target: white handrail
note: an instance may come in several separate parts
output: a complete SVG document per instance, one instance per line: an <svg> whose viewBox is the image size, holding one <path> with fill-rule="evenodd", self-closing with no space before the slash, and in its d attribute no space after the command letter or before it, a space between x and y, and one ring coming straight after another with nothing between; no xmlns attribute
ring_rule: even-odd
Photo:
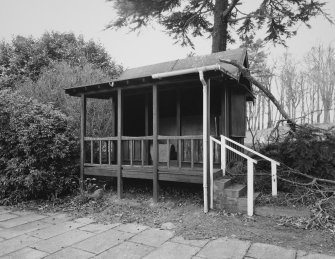
<svg viewBox="0 0 335 259"><path fill-rule="evenodd" d="M213 201L214 195L214 176L213 178L214 168L213 164L214 162L214 156L213 152L214 142L220 145L221 145L221 151L224 152L224 160L222 160L222 152L221 155L221 166L223 163L224 167L224 171L225 169L225 163L226 159L225 158L226 154L225 150L228 149L232 151L246 159L247 159L247 176L248 180L247 191L247 214L250 216L254 215L253 214L253 206L254 206L253 202L254 188L253 184L254 180L254 165L252 165L257 163L257 161L244 154L237 150L225 144L225 139L221 138L221 141L219 141L213 137L211 135L210 140L210 208L213 209L214 207Z"/></svg>
<svg viewBox="0 0 335 259"><path fill-rule="evenodd" d="M213 176L214 172L214 165L213 167L214 159L213 149L214 147L214 142L219 145L221 145L221 169L225 175L226 163L226 149L227 149L239 155L247 160L247 214L251 217L253 214L253 208L254 204L253 200L254 192L254 164L257 164L257 160L254 159L230 146L226 144L226 140L253 153L271 162L272 189L272 195L275 196L277 195L277 167L280 163L257 152L241 144L222 135L220 141L210 135L210 162L210 207L212 210L214 206L213 202L214 192L214 180Z"/></svg>
<svg viewBox="0 0 335 259"><path fill-rule="evenodd" d="M221 142L226 141L226 140L238 146L243 148L248 151L270 162L271 162L271 170L272 192L272 196L277 196L277 166L280 166L280 163L262 154L243 145L233 140L222 135L221 136ZM226 147L229 149L227 145Z"/></svg>
<svg viewBox="0 0 335 259"><path fill-rule="evenodd" d="M241 144L231 139L226 137L223 135L221 135L221 138L225 138L224 139L229 141L230 142L243 148L248 151L253 153L271 162L273 162L277 165L280 166L280 163L268 157L267 157L260 153Z"/></svg>

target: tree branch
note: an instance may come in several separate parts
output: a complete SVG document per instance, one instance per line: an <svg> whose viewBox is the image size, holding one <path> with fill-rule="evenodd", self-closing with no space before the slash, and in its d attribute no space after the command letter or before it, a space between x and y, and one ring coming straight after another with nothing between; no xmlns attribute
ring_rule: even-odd
<svg viewBox="0 0 335 259"><path fill-rule="evenodd" d="M230 4L226 10L222 13L222 19L223 19L231 13L234 7L238 4L239 0L232 0L231 4ZM221 0L220 0L218 1L223 1Z"/></svg>

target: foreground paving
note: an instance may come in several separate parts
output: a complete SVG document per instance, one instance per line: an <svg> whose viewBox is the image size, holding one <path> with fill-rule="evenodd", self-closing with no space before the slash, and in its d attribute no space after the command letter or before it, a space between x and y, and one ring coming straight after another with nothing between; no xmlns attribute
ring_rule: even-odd
<svg viewBox="0 0 335 259"><path fill-rule="evenodd" d="M104 224L94 223L92 219L84 218L72 220L65 214L42 215L31 212L20 212L12 211L5 207L0 207L0 258L27 258L31 259L44 258L114 258L127 258L131 259L142 258L146 259L167 258L175 258L182 259L186 258L203 259L253 259L257 258L264 259L286 258L291 259L330 259L335 257L319 254L313 254L277 246L229 238L222 238L207 240L188 240L176 235L170 230L156 229L141 225L133 224Z"/></svg>

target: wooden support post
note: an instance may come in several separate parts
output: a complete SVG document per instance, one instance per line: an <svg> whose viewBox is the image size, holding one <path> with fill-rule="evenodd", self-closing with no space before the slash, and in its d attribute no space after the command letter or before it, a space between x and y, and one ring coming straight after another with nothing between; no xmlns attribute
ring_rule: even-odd
<svg viewBox="0 0 335 259"><path fill-rule="evenodd" d="M149 134L149 97L148 93L145 93L145 127L145 136L148 136ZM144 160L144 164L147 165L149 164L149 143L148 145L149 141L147 140L144 141L145 145L144 149L145 151Z"/></svg>
<svg viewBox="0 0 335 259"><path fill-rule="evenodd" d="M121 199L122 198L123 190L122 167L122 139L123 117L123 105L122 90L118 88L117 93L117 121L117 161L118 165L117 176L117 194L119 199Z"/></svg>
<svg viewBox="0 0 335 259"><path fill-rule="evenodd" d="M87 103L86 97L83 93L81 96L81 125L80 144L81 149L80 158L80 186L81 190L83 190L84 184L84 173L85 153L85 143L84 139L86 134L86 101Z"/></svg>
<svg viewBox="0 0 335 259"><path fill-rule="evenodd" d="M180 136L181 134L181 96L180 89L178 88L175 90L177 91L176 100L176 136Z"/></svg>
<svg viewBox="0 0 335 259"><path fill-rule="evenodd" d="M158 131L159 133L158 126L159 128L158 121L159 116L158 113L159 112L158 105L158 91L157 86L155 83L153 86L153 150L152 154L153 166L153 198L154 202L158 202L159 191L158 170Z"/></svg>
<svg viewBox="0 0 335 259"><path fill-rule="evenodd" d="M194 139L191 139L191 169L195 168L194 167Z"/></svg>

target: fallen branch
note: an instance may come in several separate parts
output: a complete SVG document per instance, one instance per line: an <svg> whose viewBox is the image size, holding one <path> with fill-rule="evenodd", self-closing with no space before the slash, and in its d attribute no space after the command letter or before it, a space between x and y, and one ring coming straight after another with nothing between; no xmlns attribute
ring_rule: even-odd
<svg viewBox="0 0 335 259"><path fill-rule="evenodd" d="M295 131L296 124L294 120L288 115L282 106L277 100L273 94L265 87L255 78L250 74L250 70L246 68L235 60L219 59L219 61L228 64L232 65L238 68L241 74L247 79L264 93L272 102L277 108L278 110L281 114L286 120L290 127L292 131Z"/></svg>

